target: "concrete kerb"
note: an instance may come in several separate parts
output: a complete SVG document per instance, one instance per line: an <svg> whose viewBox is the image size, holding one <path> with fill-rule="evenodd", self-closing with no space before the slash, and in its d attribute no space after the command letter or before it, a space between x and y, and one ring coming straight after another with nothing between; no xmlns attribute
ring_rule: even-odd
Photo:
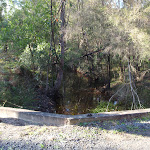
<svg viewBox="0 0 150 150"><path fill-rule="evenodd" d="M38 111L34 111L30 110L13 108L7 107L0 107L0 118L15 118L20 119L34 123L40 124L43 125L58 125L56 126L71 125L85 122L96 121L112 120L125 119L123 118L129 119L137 117L145 116L150 114L150 109L143 109L135 110L121 111L107 112L94 114L90 114L72 115L67 115L48 113Z"/></svg>

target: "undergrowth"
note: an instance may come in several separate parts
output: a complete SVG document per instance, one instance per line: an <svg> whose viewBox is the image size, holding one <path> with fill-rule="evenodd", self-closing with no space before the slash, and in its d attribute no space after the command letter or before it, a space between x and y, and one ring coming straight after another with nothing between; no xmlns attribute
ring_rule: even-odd
<svg viewBox="0 0 150 150"><path fill-rule="evenodd" d="M106 101L101 101L97 107L90 112L95 113L104 112L107 110L107 111L117 111L122 110L125 108L123 106L113 105L115 104L111 102L109 105L109 106L108 110L107 109L107 108L108 102Z"/></svg>
<svg viewBox="0 0 150 150"><path fill-rule="evenodd" d="M0 63L0 106L11 107L23 108L34 109L35 102L36 102L35 95L34 86L33 88L34 83L33 83L32 79L31 79L24 77L21 76L16 73L15 72L19 65L16 60L10 57L5 54L7 56L1 56Z"/></svg>

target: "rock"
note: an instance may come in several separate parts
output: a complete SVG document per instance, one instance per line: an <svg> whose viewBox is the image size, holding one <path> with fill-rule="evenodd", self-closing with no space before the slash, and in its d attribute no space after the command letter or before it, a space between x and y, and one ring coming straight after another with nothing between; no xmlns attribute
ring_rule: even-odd
<svg viewBox="0 0 150 150"><path fill-rule="evenodd" d="M92 117L92 114L87 114L87 117Z"/></svg>

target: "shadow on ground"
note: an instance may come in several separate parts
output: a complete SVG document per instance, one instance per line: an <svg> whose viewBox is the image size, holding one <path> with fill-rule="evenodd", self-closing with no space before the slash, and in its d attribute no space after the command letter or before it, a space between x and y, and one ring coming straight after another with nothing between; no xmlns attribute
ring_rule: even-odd
<svg viewBox="0 0 150 150"><path fill-rule="evenodd" d="M80 123L79 125L84 127L88 127L92 128L91 127L96 129L100 129L104 131L105 132L111 132L116 134L119 133L125 133L144 136L150 137L150 114L149 116L141 118L136 118L131 120L130 118L130 120L124 119L120 120L106 121L99 121L87 123Z"/></svg>
<svg viewBox="0 0 150 150"><path fill-rule="evenodd" d="M43 126L41 125L40 124L27 121L25 121L20 119L10 118L0 118L0 123L11 124L9 125L20 126L25 126L30 125Z"/></svg>
<svg viewBox="0 0 150 150"><path fill-rule="evenodd" d="M83 123L80 123L76 126L84 127L88 127L90 129L95 129L93 130L98 131L111 132L115 134L121 133L125 133L144 136L150 137L150 115L149 115L146 117L133 119L131 120L124 119L120 120L104 121L87 122ZM19 119L9 118L0 118L0 124L2 123L9 124L15 126L24 126L31 125L40 126L44 126L36 123L25 121ZM58 125L57 127L59 128Z"/></svg>
<svg viewBox="0 0 150 150"><path fill-rule="evenodd" d="M0 150L30 150L59 150L57 149L64 150L75 150L73 149L81 150L88 149L93 150L91 149L99 150L97 149L104 150L117 150L118 148L113 145L108 145L106 144L100 145L101 141L98 145L88 144L88 145L81 142L81 143L79 142L78 144L74 143L75 144L69 143L70 142L64 144L60 142L57 141L57 142L52 141L46 142L41 141L37 142L21 140L22 141L11 141L3 142L5 141L1 142L0 140Z"/></svg>

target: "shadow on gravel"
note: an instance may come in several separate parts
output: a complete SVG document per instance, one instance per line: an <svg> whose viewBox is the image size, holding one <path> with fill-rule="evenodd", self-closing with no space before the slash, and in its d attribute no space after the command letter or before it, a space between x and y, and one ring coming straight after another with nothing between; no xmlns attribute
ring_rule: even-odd
<svg viewBox="0 0 150 150"><path fill-rule="evenodd" d="M12 125L17 126L22 126L31 125L42 126L42 125L35 123L30 122L19 119L11 118L0 118L0 124L3 123Z"/></svg>
<svg viewBox="0 0 150 150"><path fill-rule="evenodd" d="M86 143L78 142L72 142L70 143L69 141L64 143L60 141L42 141L36 140L36 142L34 142L31 140L22 140L18 141L14 140L8 140L6 141L0 141L0 150L83 150L87 149L92 150L117 150L118 148L116 146L112 145L104 144L102 141L102 145L100 140L97 144L88 144L86 140ZM90 143L89 139L88 142Z"/></svg>
<svg viewBox="0 0 150 150"><path fill-rule="evenodd" d="M79 126L87 127L92 128L94 128L96 130L101 130L105 132L110 132L116 134L121 133L125 133L144 136L150 137L150 115L146 121L145 118L143 120L141 119L125 120L127 119L120 120L110 121L99 121L87 123L80 123Z"/></svg>
<svg viewBox="0 0 150 150"><path fill-rule="evenodd" d="M53 145L47 146L41 142L42 143L35 143L31 141L24 141L26 140L16 141L15 140L13 141L7 140L6 142L4 141L1 142L0 140L0 150L37 150L48 149L46 150L51 149L55 149L58 148L54 145L53 147Z"/></svg>
<svg viewBox="0 0 150 150"><path fill-rule="evenodd" d="M104 131L105 132L111 132L115 134L122 133L124 132L125 133L144 136L150 137L150 115L146 116L148 117L137 118L128 120L128 119L117 120L103 121L87 122L78 124L78 126L84 127L88 127L90 129L94 129L95 131L100 130ZM36 123L25 121L20 119L8 118L0 118L0 124L3 123L12 125L17 126L24 126L31 125L40 126L44 126Z"/></svg>

